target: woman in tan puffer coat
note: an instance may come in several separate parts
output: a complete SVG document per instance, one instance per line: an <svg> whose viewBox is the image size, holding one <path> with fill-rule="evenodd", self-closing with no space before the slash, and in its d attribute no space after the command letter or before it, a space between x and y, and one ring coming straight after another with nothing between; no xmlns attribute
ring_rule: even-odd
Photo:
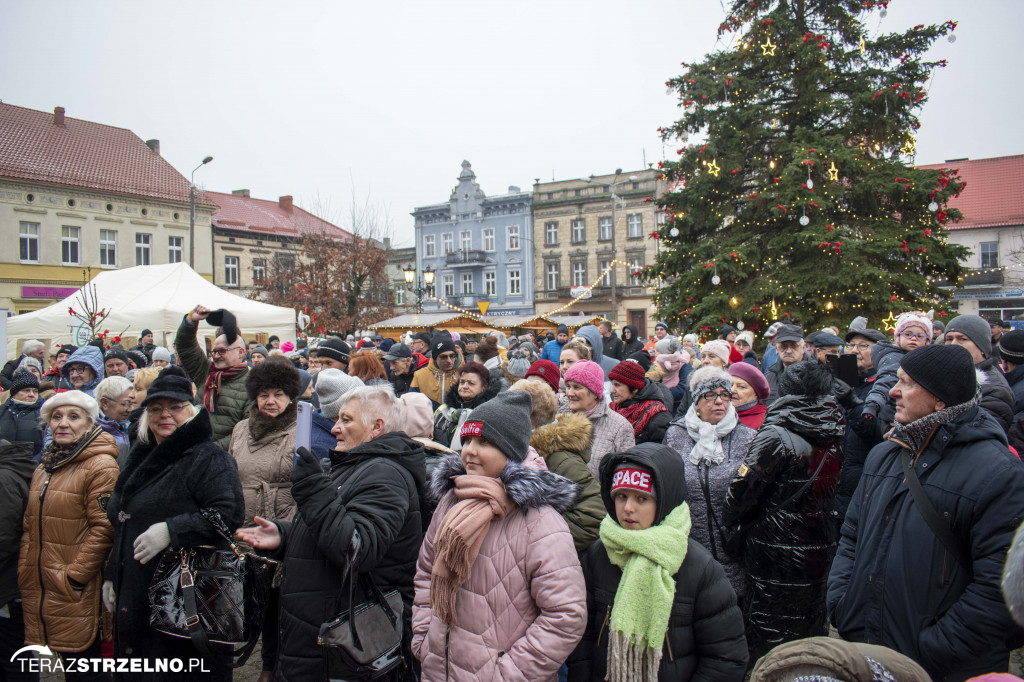
<svg viewBox="0 0 1024 682"><path fill-rule="evenodd" d="M118 477L117 448L113 438L95 424L100 409L93 398L79 391L68 391L55 395L42 406L41 413L53 436L53 442L43 451L41 463L33 475L25 513L18 571L18 579L24 611L26 644L47 645L56 653L80 653L87 658L100 658L99 630L102 572L111 550L113 531L106 513L106 506Z"/></svg>
<svg viewBox="0 0 1024 682"><path fill-rule="evenodd" d="M524 391L507 391L477 408L460 430L463 452L444 459L434 471L430 491L441 498L421 548L416 570L412 650L422 664L422 681L517 680L552 681L582 636L586 619L585 585L573 541L561 513L576 502L578 486L553 472L523 467L529 444L530 395Z"/></svg>
<svg viewBox="0 0 1024 682"><path fill-rule="evenodd" d="M255 515L273 521L290 522L296 509L291 492L291 474L296 445L297 415L297 399L301 390L300 374L286 358L271 357L250 369L246 378L247 398L253 402L248 418L236 424L232 432L228 451L236 461L245 503L245 520L242 527L253 527ZM277 661L278 639L278 591L275 587L268 596L268 607L263 627L262 672L258 682L269 682ZM239 540L240 545L248 549L247 545Z"/></svg>

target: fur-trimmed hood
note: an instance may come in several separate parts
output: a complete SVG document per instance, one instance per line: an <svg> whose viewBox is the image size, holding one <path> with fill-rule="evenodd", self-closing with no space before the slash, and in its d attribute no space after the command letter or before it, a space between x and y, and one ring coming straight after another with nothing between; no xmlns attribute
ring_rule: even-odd
<svg viewBox="0 0 1024 682"><path fill-rule="evenodd" d="M582 413L565 413L557 415L554 422L537 428L532 434L530 443L546 461L551 454L561 450L573 452L581 454L585 461L589 461L593 434L593 426L588 417Z"/></svg>
<svg viewBox="0 0 1024 682"><path fill-rule="evenodd" d="M522 509L536 508L550 506L561 514L571 510L575 505L581 493L578 485L566 478L546 470L532 469L510 459L499 477L512 501ZM434 500L440 500L446 492L454 488L453 477L467 474L459 454L452 454L441 459L432 473L429 493Z"/></svg>

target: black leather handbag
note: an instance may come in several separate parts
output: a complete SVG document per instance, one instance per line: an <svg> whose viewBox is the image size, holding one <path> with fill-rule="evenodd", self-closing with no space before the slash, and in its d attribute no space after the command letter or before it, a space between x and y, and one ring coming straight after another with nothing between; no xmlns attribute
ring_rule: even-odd
<svg viewBox="0 0 1024 682"><path fill-rule="evenodd" d="M172 636L191 639L197 650L207 656L224 656L211 650L210 644L246 645L233 653L241 657L232 664L238 668L248 659L260 635L269 593L277 568L277 562L251 553L241 553L235 545L225 524L216 510L202 509L201 513L230 545L231 550L220 550L206 545L164 551L149 585L150 625L157 631Z"/></svg>
<svg viewBox="0 0 1024 682"><path fill-rule="evenodd" d="M399 591L393 590L383 593L369 574L360 575L358 579L368 599L356 606L353 602L353 571L349 571L346 582L349 600L349 609L333 620L321 624L317 642L322 647L325 675L328 682L380 679L405 663L402 652L404 604Z"/></svg>

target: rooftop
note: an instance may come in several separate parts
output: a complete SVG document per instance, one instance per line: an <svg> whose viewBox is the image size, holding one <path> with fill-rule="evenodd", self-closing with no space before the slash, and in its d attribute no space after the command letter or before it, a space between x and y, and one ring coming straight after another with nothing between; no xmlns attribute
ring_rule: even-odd
<svg viewBox="0 0 1024 682"><path fill-rule="evenodd" d="M964 216L962 221L947 226L951 230L1018 225L1024 225L1024 154L973 160L952 160L944 163L918 166L923 169L958 169L960 178L968 184L958 197L951 199L949 206L960 210Z"/></svg>
<svg viewBox="0 0 1024 682"><path fill-rule="evenodd" d="M212 222L214 227L276 236L295 237L324 234L339 239L348 239L352 237L351 233L293 204L291 196L285 196L276 201L253 198L244 194L229 194L207 191L205 199L221 207L213 213Z"/></svg>
<svg viewBox="0 0 1024 682"><path fill-rule="evenodd" d="M77 188L109 192L127 196L189 202L189 181L157 152L130 130L65 116L62 106L51 113L0 103L0 177Z"/></svg>

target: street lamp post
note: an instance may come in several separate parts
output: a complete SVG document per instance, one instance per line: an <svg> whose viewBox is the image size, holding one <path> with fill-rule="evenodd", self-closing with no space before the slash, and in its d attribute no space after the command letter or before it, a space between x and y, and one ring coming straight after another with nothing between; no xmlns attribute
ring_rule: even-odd
<svg viewBox="0 0 1024 682"><path fill-rule="evenodd" d="M190 230L189 234L190 238L189 249L189 264L190 268L194 269L194 247L195 241L194 237L195 225L195 189L194 176L196 171L213 160L213 156L207 156L202 161L191 173L190 192Z"/></svg>
<svg viewBox="0 0 1024 682"><path fill-rule="evenodd" d="M592 175L589 179L584 180L585 182L609 187L611 194L612 218L611 243L612 251L612 259L610 275L610 290L612 322L615 326L618 321L616 287L617 283L616 278L615 260L617 256L616 235L617 226L616 215L616 204L619 199L615 193L616 187L627 182L635 182L639 179L637 175L631 175L628 179L609 183L595 180ZM622 170L617 170L614 177L617 179Z"/></svg>
<svg viewBox="0 0 1024 682"><path fill-rule="evenodd" d="M408 265L403 269L404 275L406 281L407 289L417 295L417 313L423 313L422 300L423 295L432 293L434 280L435 271L429 266L423 270L418 282L417 281L417 270L415 265Z"/></svg>

